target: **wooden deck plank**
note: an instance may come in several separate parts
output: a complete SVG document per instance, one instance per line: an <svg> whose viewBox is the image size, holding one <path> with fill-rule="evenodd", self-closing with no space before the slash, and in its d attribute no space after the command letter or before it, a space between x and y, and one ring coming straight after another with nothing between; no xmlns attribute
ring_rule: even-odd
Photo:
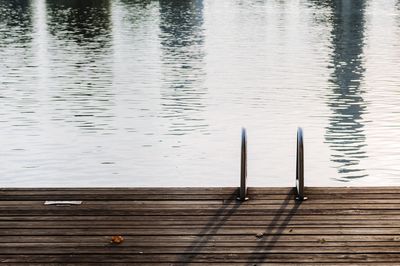
<svg viewBox="0 0 400 266"><path fill-rule="evenodd" d="M236 201L237 188L61 188L42 188L0 189L0 261L9 265L17 264L44 265L100 265L99 261L105 265L167 265L185 263L239 265L254 263L260 265L267 263L317 265L336 265L395 264L400 261L400 187L366 187L362 188L306 188L305 193L310 199L301 203L294 201L294 188L249 188L249 201L242 203ZM43 205L45 200L82 200L82 205L62 206ZM109 244L112 235L122 235L125 241L119 245Z"/></svg>
<svg viewBox="0 0 400 266"><path fill-rule="evenodd" d="M13 215L30 216L34 215L41 216L45 215L50 216L56 215L61 216L79 215L84 216L89 216L104 215L105 211L109 216L119 216L137 214L135 215L150 216L165 216L169 217L182 216L206 216L222 216L227 217L234 216L254 216L255 220L259 216L263 216L267 215L271 216L275 216L275 215L292 217L296 215L307 215L311 216L316 215L323 215L340 218L341 216L354 215L399 215L399 209L387 210L389 209L369 209L365 210L355 209L301 209L295 210L287 209L279 210L273 209L267 210L258 209L252 210L238 209L234 211L226 211L223 213L217 210L173 209L168 210L152 209L111 209L107 208L87 209L75 209L61 207L60 209L51 209L33 210L25 209L21 210L8 208L10 209L0 211L0 216L5 215ZM153 220L150 217L149 220Z"/></svg>
<svg viewBox="0 0 400 266"><path fill-rule="evenodd" d="M166 205L200 205L198 204L207 205L241 205L245 206L260 205L281 205L287 202L287 198L280 199L252 199L252 200L240 203L232 200L216 199L206 199L200 200L196 199L180 200L170 200L166 199L162 200L153 200L149 199L135 200L86 200L81 203L84 205L145 205L157 205L161 204ZM350 198L336 198L334 204L338 205L349 204L365 204L369 205L382 204L400 204L400 199L394 199L390 197L388 198L370 199L360 198L356 199ZM13 206L18 205L20 206L25 205L29 206L36 205L43 205L44 200L3 200L0 200L1 206ZM332 200L323 198L312 198L313 202L309 205L326 204L332 204Z"/></svg>
<svg viewBox="0 0 400 266"><path fill-rule="evenodd" d="M195 242L199 245L225 243L234 243L238 245L249 243L252 244L263 241L264 237L260 238L255 235L207 235L207 241L204 241L204 236L184 235L163 235L141 236L136 236L124 235L125 245L139 244L156 244L160 243L185 244ZM277 239L277 243L292 242L301 242L304 244L315 245L315 243L341 242L348 243L357 242L357 245L362 244L361 242L390 242L394 245L398 244L400 240L400 236L384 235L322 235L282 235ZM2 243L94 243L109 243L112 235L87 235L83 236L57 235L19 235L15 236L1 236L0 241Z"/></svg>
<svg viewBox="0 0 400 266"><path fill-rule="evenodd" d="M310 227L306 228L281 226L281 227L268 228L264 227L252 228L225 228L225 226L216 226L208 229L200 228L168 228L160 230L152 229L119 229L111 228L107 229L97 228L90 232L90 227L84 228L74 228L72 229L68 228L63 230L50 228L42 229L32 229L34 228L23 229L19 228L15 229L0 229L0 236L7 235L62 235L69 236L92 235L116 235L114 234L137 236L166 235L194 235L198 236L213 235L255 235L261 233L269 235L321 235L322 233L326 235L383 235L400 236L400 228L342 228L338 227L320 228Z"/></svg>
<svg viewBox="0 0 400 266"><path fill-rule="evenodd" d="M46 194L42 195L38 194L24 194L20 195L16 194L10 195L6 195L0 192L0 201L10 201L14 200L21 201L30 201L35 200L35 201L58 200L82 200L99 201L122 200L128 201L131 200L155 200L159 201L172 200L185 200L189 201L198 200L219 200L232 201L236 199L236 193L215 195L207 194L178 194L174 195L168 194L156 194L152 195L144 194L113 194L109 195L105 194L59 194L55 195L51 194ZM349 199L354 200L363 199L367 200L370 199L383 199L400 200L400 194L390 193L378 193L368 194L364 193L354 194L347 194L333 193L328 196L337 199ZM252 201L263 200L284 200L289 198L294 198L294 195L288 194L254 194L250 193L249 196ZM329 197L324 194L306 194L309 199L317 200L320 199L326 199Z"/></svg>
<svg viewBox="0 0 400 266"><path fill-rule="evenodd" d="M107 254L103 255L99 254L76 254L54 255L50 254L38 255L16 255L12 254L8 255L0 255L0 262L5 263L38 263L42 262L51 263L56 263L60 262L67 263L85 263L99 261L106 263L128 263L132 262L139 263L158 263L162 262L167 263L183 262L190 263L194 261L198 263L247 263L251 262L258 263L298 263L302 263L306 264L311 263L358 263L362 262L377 263L398 263L400 260L400 254L392 254L388 253L382 254L377 253L369 254L326 254L322 253L308 254L288 254L284 253L280 254L248 254L248 257L241 254L229 253L227 250L227 253L221 254L157 254Z"/></svg>
<svg viewBox="0 0 400 266"><path fill-rule="evenodd" d="M194 216L147 216L131 214L132 215L113 215L111 216L104 213L100 215L57 215L45 216L23 215L6 215L0 216L0 221L33 221L31 220L40 221L92 221L101 222L108 221L117 223L128 221L134 223L138 223L145 222L150 219L158 223L171 223L175 222L180 223L192 222L223 221L227 222L232 221L238 221L242 223L251 222L264 222L273 221L277 222L285 219L285 216L277 216L266 214L257 216L256 221L253 216L239 215L223 216L217 217L212 215ZM355 214L343 215L339 217L335 216L327 216L322 214L306 215L296 214L298 215L293 216L290 221L337 221L337 222L349 220L351 222L376 220L384 222L389 221L395 222L400 220L400 215L359 215Z"/></svg>
<svg viewBox="0 0 400 266"><path fill-rule="evenodd" d="M66 212L85 210L91 211L102 210L140 211L158 211L161 209L176 211L188 211L192 210L201 211L216 211L228 209L230 210L247 211L271 211L314 210L393 210L400 210L400 204L334 204L336 203L328 204L299 204L290 202L276 205L267 204L261 205L237 204L218 205L202 204L134 204L130 205L126 204L113 204L111 201L110 204L77 205L63 206L46 206L42 203L27 205L22 204L17 206L15 205L0 205L0 212L13 211L17 209L20 211L46 211L51 210L56 211L63 207Z"/></svg>
<svg viewBox="0 0 400 266"><path fill-rule="evenodd" d="M48 263L43 262L39 263L28 263L32 266L38 265L43 266L41 265L48 266L77 266L75 265L84 266L92 266L97 265L101 266L105 265L106 266L110 266L110 263L100 263L102 262L94 263L86 263L82 262L76 263L65 263L61 262L57 263ZM145 266L171 266L172 263L134 263L136 262L125 263L113 262L112 265L121 266L130 266L134 265ZM341 263L340 266L359 266L370 265L379 266L394 265L398 266L398 263L376 263L372 262L372 263L367 262L362 264L356 263ZM229 262L227 263L221 262L217 263L207 263L207 266L231 266L246 265L246 263L239 263ZM300 264L296 263L271 263L257 263L256 266L276 266L289 265L296 266ZM337 263L316 263L310 262L306 265L317 266L321 266L332 265L337 266ZM177 266L184 266L189 264L187 263L173 263L172 265ZM21 266L21 263L7 263L8 266ZM190 265L204 265L204 263L191 262Z"/></svg>
<svg viewBox="0 0 400 266"><path fill-rule="evenodd" d="M83 254L95 255L94 254L104 255L108 254L112 255L116 253L121 255L130 254L143 254L147 255L154 254L181 254L185 255L194 253L199 255L204 254L210 255L213 254L233 254L245 256L249 254L338 254L336 253L353 255L356 254L398 254L399 247L393 246L381 247L383 246L361 247L337 246L282 246L269 245L266 243L263 247L258 246L248 247L244 246L240 247L208 247L200 246L178 247L140 247L124 246L118 247L110 246L95 247L91 246L63 247L55 246L51 247L47 246L45 250L43 246L37 247L30 246L26 247L1 247L0 255L20 255L24 254L41 255L45 254L50 255L74 254L78 255Z"/></svg>
<svg viewBox="0 0 400 266"><path fill-rule="evenodd" d="M76 221L43 221L31 220L29 221L0 221L0 228L11 228L15 229L20 228L57 228L61 229L76 228L85 228L89 227L96 228L147 229L145 228L152 229L157 228L161 229L176 228L203 228L207 225L208 221L183 221L179 220L165 221L159 221L156 223L150 223L147 221L118 221L114 220L98 221L97 222L80 220ZM265 228L267 225L269 228L280 227L283 222L286 226L324 228L334 227L347 228L379 227L392 228L400 228L400 220L391 221L391 220L335 220L314 220L316 221L293 220L284 223L283 219L277 221L272 219L262 221L258 220L250 221L241 221L238 219L236 220L224 221L224 228Z"/></svg>
<svg viewBox="0 0 400 266"><path fill-rule="evenodd" d="M270 249L286 247L299 249L299 247L306 249L314 248L318 250L319 248L334 247L348 248L350 243L359 248L369 248L373 247L386 248L400 248L400 241L319 241L313 241L309 240L299 241L276 241L272 247L268 247L267 244L260 246L260 241L262 244L263 239L254 239L251 241L214 241L202 243L195 247L219 249L232 248L243 249L239 253L248 248L272 248ZM92 238L92 241L88 241L87 238L74 238L76 241L67 240L70 242L64 242L68 239L63 239L58 238L58 242L47 242L42 240L53 240L55 237L30 237L25 237L23 242L16 242L11 238L7 238L10 242L0 242L0 248L41 249L77 248L82 249L81 252L86 252L85 248L107 248L114 252L116 247L110 245L110 238ZM166 253L164 248L167 247L179 253L179 248L193 248L192 241L178 241L178 239L167 241L148 241L144 240L139 242L136 238L132 237L126 239L130 241L126 243L120 249L133 250L132 248L146 249L150 252Z"/></svg>

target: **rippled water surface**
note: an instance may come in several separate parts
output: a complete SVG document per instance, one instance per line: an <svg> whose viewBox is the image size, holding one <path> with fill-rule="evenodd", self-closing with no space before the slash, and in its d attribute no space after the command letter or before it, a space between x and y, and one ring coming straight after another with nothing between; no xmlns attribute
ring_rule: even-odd
<svg viewBox="0 0 400 266"><path fill-rule="evenodd" d="M0 0L0 186L237 186L239 181L240 127L246 126L249 139L249 183L253 186L290 186L294 184L295 160L295 138L297 126L302 126L305 133L306 186L356 186L400 185L400 1L304 0L300 1L184 0L135 1L121 0Z"/></svg>

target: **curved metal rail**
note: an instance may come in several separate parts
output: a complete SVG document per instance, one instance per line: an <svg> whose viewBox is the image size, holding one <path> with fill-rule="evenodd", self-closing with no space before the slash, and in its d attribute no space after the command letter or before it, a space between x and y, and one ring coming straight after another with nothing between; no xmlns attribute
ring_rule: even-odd
<svg viewBox="0 0 400 266"><path fill-rule="evenodd" d="M308 198L304 196L304 151L303 136L303 132L302 128L299 127L297 133L297 146L296 167L296 191L297 195L296 196L296 200L302 201L307 199Z"/></svg>
<svg viewBox="0 0 400 266"><path fill-rule="evenodd" d="M240 183L239 196L236 198L241 201L245 201L248 200L247 193L247 138L246 129L242 127L241 142L241 172Z"/></svg>

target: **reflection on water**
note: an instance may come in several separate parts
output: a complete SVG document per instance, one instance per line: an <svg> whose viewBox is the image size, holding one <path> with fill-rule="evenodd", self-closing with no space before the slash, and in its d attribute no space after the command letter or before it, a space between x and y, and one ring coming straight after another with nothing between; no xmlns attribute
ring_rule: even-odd
<svg viewBox="0 0 400 266"><path fill-rule="evenodd" d="M0 158L0 186L236 186L239 175L239 135L241 126L247 126L249 135L249 183L260 186L292 186L294 178L295 131L298 125L304 127L306 151L306 186L365 185L398 185L400 129L398 102L400 81L400 5L398 0L379 1L314 0L294 1L166 0L155 1L115 0L0 0Z"/></svg>
<svg viewBox="0 0 400 266"><path fill-rule="evenodd" d="M21 46L26 43L30 42L32 37L31 35L33 26L32 23L32 9L30 0L18 0L14 1L0 1L0 32L1 42L2 48L8 45L16 45Z"/></svg>
<svg viewBox="0 0 400 266"><path fill-rule="evenodd" d="M19 0L15 1L0 1L0 56L1 60L0 67L0 101L2 99L0 111L0 121L9 123L18 128L31 128L37 119L33 115L38 104L38 100L34 94L34 89L30 85L35 82L35 77L36 73L34 67L36 63L34 59L34 46L32 43L34 36L33 15L34 11L31 1L27 0ZM29 80L23 77L27 76Z"/></svg>
<svg viewBox="0 0 400 266"><path fill-rule="evenodd" d="M89 42L96 46L91 49L97 49L106 46L109 41L111 28L110 13L110 0L89 0L85 1L73 0L46 0L47 12L47 17L49 18L48 29L51 34L59 38L85 45L89 45Z"/></svg>
<svg viewBox="0 0 400 266"><path fill-rule="evenodd" d="M175 135L184 134L193 130L202 130L206 125L204 115L201 113L205 107L202 99L207 92L204 83L205 76L204 59L205 54L204 49L203 16L203 2L199 0L163 0L159 2L160 4L160 39L162 54L163 84L161 94L163 111L161 116L169 120L171 134Z"/></svg>
<svg viewBox="0 0 400 266"><path fill-rule="evenodd" d="M112 76L110 0L91 0L87 1L73 0L47 0L46 5L47 28L50 35L48 39L48 66L51 83L46 85L51 89L51 99L56 107L53 113L52 120L73 123L80 128L91 132L113 128L110 118L114 115L110 109L113 104Z"/></svg>
<svg viewBox="0 0 400 266"><path fill-rule="evenodd" d="M365 1L354 1L338 0L331 2L332 14L332 48L333 48L331 65L333 67L331 92L328 96L328 104L333 113L330 119L325 138L332 150L332 161L337 163L340 176L340 180L345 181L348 179L365 177L367 174L359 165L360 160L367 157L364 147L367 145L365 136L363 115L366 111L366 105L363 99L363 90L361 86L364 70L363 64L364 56L363 52L364 40L364 23Z"/></svg>

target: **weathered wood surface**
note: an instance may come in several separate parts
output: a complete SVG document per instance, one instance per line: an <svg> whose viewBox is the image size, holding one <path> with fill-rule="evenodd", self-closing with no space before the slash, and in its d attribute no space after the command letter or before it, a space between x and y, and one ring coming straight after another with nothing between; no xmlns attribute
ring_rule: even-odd
<svg viewBox="0 0 400 266"><path fill-rule="evenodd" d="M376 187L372 188L306 188L305 192L309 199L303 202L295 202L292 188L249 188L250 201L236 202L238 190L234 188L156 188L48 189L0 189L0 262L9 265L185 265L193 264L226 265L279 265L286 264L299 265L398 265L400 261L400 187ZM82 200L82 205L60 206L44 205L45 200ZM125 241L117 245L110 243L111 236L122 235Z"/></svg>

